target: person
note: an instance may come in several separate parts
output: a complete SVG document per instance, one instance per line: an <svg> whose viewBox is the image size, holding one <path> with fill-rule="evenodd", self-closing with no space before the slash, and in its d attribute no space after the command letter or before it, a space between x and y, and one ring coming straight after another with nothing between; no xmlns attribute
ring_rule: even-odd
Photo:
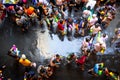
<svg viewBox="0 0 120 80"><path fill-rule="evenodd" d="M52 6L53 9L56 5L56 0L50 0L50 3Z"/></svg>
<svg viewBox="0 0 120 80"><path fill-rule="evenodd" d="M101 41L106 42L108 38L108 36L105 32L103 35L102 33L102 37L101 35L100 40L103 40Z"/></svg>
<svg viewBox="0 0 120 80"><path fill-rule="evenodd" d="M49 64L46 69L47 69L47 74L49 77L52 76L53 72L53 70L51 66Z"/></svg>
<svg viewBox="0 0 120 80"><path fill-rule="evenodd" d="M63 0L56 0L56 7L57 5L60 10L61 10L62 4L63 4Z"/></svg>
<svg viewBox="0 0 120 80"><path fill-rule="evenodd" d="M81 49L83 54L86 53L86 52L89 48L91 46L90 43L90 39L88 38L86 38L82 43Z"/></svg>
<svg viewBox="0 0 120 80"><path fill-rule="evenodd" d="M94 48L92 52L95 54L97 54L97 52L99 52L104 53L104 52L106 49L106 45L103 41L99 41L101 42L98 42L94 44Z"/></svg>
<svg viewBox="0 0 120 80"><path fill-rule="evenodd" d="M103 72L104 64L103 62L99 63L96 63L93 68L88 70L88 74L89 73L95 76L101 76Z"/></svg>
<svg viewBox="0 0 120 80"><path fill-rule="evenodd" d="M68 18L67 21L67 35L68 37L72 36L73 28L73 19L72 18Z"/></svg>
<svg viewBox="0 0 120 80"><path fill-rule="evenodd" d="M31 6L26 6L24 9L25 14L27 14L29 16L35 13L35 8Z"/></svg>
<svg viewBox="0 0 120 80"><path fill-rule="evenodd" d="M45 66L41 65L40 64L37 70L38 74L40 75L42 79L48 79L49 77L47 74L47 70Z"/></svg>
<svg viewBox="0 0 120 80"><path fill-rule="evenodd" d="M61 59L59 54L57 54L52 58L51 58L50 62L50 66L54 68L58 68L61 62Z"/></svg>
<svg viewBox="0 0 120 80"><path fill-rule="evenodd" d="M110 79L119 80L120 79L119 72L117 71L113 71L113 70L106 67L107 68L103 68L105 69L103 70L105 75L107 79L110 78Z"/></svg>
<svg viewBox="0 0 120 80"><path fill-rule="evenodd" d="M118 40L120 37L120 28L116 28L115 31L115 35Z"/></svg>
<svg viewBox="0 0 120 80"><path fill-rule="evenodd" d="M90 10L91 7L89 5L85 11L84 9L82 16L84 17L82 18L88 19L88 17L92 15L91 10L90 12L91 8Z"/></svg>
<svg viewBox="0 0 120 80"><path fill-rule="evenodd" d="M96 3L98 7L101 6L105 5L108 0L97 0L97 3Z"/></svg>
<svg viewBox="0 0 120 80"><path fill-rule="evenodd" d="M71 63L76 60L77 56L73 53L72 53L68 55L67 58L67 62L70 63Z"/></svg>
<svg viewBox="0 0 120 80"><path fill-rule="evenodd" d="M41 77L48 78L51 76L52 76L53 72L53 68L49 65L45 66L41 65L40 64L37 70L37 71Z"/></svg>
<svg viewBox="0 0 120 80"><path fill-rule="evenodd" d="M32 62L26 58L25 54L21 54L23 55L18 59L19 63L26 67L36 67L36 63Z"/></svg>
<svg viewBox="0 0 120 80"><path fill-rule="evenodd" d="M1 67L0 65L0 80L3 80L4 79L3 72L6 67L6 65L2 65Z"/></svg>
<svg viewBox="0 0 120 80"><path fill-rule="evenodd" d="M89 28L95 24L98 20L98 18L96 14L93 14L91 18L88 20L88 24L90 24L88 26Z"/></svg>
<svg viewBox="0 0 120 80"><path fill-rule="evenodd" d="M64 31L65 28L63 24L63 20L60 20L58 23L58 32L60 32L63 36L65 34Z"/></svg>
<svg viewBox="0 0 120 80"><path fill-rule="evenodd" d="M81 57L76 60L76 63L79 67L80 65L80 70L84 70L84 65L86 61L87 55L82 55Z"/></svg>
<svg viewBox="0 0 120 80"><path fill-rule="evenodd" d="M116 11L112 12L114 11L111 11L112 9L108 7L108 10L105 17L104 17L102 21L103 27L105 29L109 26L110 22L114 19L115 15L114 16L115 12ZM110 10L109 10L109 9L110 9Z"/></svg>
<svg viewBox="0 0 120 80"><path fill-rule="evenodd" d="M30 80L34 79L35 73L34 71L27 71L29 72L25 72L24 75L24 80Z"/></svg>
<svg viewBox="0 0 120 80"><path fill-rule="evenodd" d="M28 30L28 26L29 22L28 24L28 18L27 18L23 15L21 16L17 16L16 18L16 22L17 26L21 27L21 31L23 32L27 32Z"/></svg>
<svg viewBox="0 0 120 80"><path fill-rule="evenodd" d="M88 0L87 4L86 5L86 9L89 5L91 9L95 9L94 8L96 4L96 0Z"/></svg>
<svg viewBox="0 0 120 80"><path fill-rule="evenodd" d="M100 31L102 30L99 23L97 23L90 28L92 30L92 34L95 35Z"/></svg>
<svg viewBox="0 0 120 80"><path fill-rule="evenodd" d="M116 0L108 0L106 3L106 5L110 5L114 7L116 6Z"/></svg>
<svg viewBox="0 0 120 80"><path fill-rule="evenodd" d="M19 56L20 51L18 49L16 46L17 45L13 45L11 49L10 48L10 52L18 56Z"/></svg>
<svg viewBox="0 0 120 80"><path fill-rule="evenodd" d="M4 5L0 3L0 25L2 23L5 18L6 14L6 9Z"/></svg>
<svg viewBox="0 0 120 80"><path fill-rule="evenodd" d="M115 30L115 34L112 38L111 43L113 43L120 38L120 28L116 28Z"/></svg>

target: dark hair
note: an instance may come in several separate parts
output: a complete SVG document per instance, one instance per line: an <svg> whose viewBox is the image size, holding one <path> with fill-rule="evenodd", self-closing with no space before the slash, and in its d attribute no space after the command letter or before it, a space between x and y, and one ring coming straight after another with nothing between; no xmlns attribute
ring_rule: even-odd
<svg viewBox="0 0 120 80"><path fill-rule="evenodd" d="M96 23L95 26L96 27L100 26L100 24L98 23Z"/></svg>
<svg viewBox="0 0 120 80"><path fill-rule="evenodd" d="M60 57L60 55L58 54L56 54L56 57Z"/></svg>
<svg viewBox="0 0 120 80"><path fill-rule="evenodd" d="M89 42L91 40L88 38L86 38L86 42Z"/></svg>
<svg viewBox="0 0 120 80"><path fill-rule="evenodd" d="M106 37L106 34L104 32L103 37Z"/></svg>
<svg viewBox="0 0 120 80"><path fill-rule="evenodd" d="M64 23L63 22L62 18L60 21L60 24Z"/></svg>
<svg viewBox="0 0 120 80"><path fill-rule="evenodd" d="M89 6L88 5L87 10L90 10L91 8L91 6Z"/></svg>

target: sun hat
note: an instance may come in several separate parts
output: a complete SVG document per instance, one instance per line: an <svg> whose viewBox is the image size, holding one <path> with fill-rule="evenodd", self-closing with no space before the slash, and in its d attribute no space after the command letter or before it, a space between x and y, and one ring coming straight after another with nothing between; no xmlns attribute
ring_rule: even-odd
<svg viewBox="0 0 120 80"><path fill-rule="evenodd" d="M25 54L22 54L21 58L23 59L27 59L26 58Z"/></svg>

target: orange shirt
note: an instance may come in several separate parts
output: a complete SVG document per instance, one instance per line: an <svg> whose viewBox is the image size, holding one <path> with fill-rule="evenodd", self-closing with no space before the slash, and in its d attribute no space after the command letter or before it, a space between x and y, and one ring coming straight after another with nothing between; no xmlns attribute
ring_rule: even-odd
<svg viewBox="0 0 120 80"><path fill-rule="evenodd" d="M30 14L34 13L34 8L32 7L27 8L29 9L25 9L25 13L28 15L32 15Z"/></svg>

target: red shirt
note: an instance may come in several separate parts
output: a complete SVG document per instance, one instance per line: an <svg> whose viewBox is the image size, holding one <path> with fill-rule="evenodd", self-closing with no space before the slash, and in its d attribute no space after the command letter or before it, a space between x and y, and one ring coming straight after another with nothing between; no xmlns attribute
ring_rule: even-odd
<svg viewBox="0 0 120 80"><path fill-rule="evenodd" d="M59 21L58 23L58 29L60 30L64 30L64 28L63 23L62 25Z"/></svg>
<svg viewBox="0 0 120 80"><path fill-rule="evenodd" d="M76 61L78 64L84 64L86 59L86 56L83 56Z"/></svg>

